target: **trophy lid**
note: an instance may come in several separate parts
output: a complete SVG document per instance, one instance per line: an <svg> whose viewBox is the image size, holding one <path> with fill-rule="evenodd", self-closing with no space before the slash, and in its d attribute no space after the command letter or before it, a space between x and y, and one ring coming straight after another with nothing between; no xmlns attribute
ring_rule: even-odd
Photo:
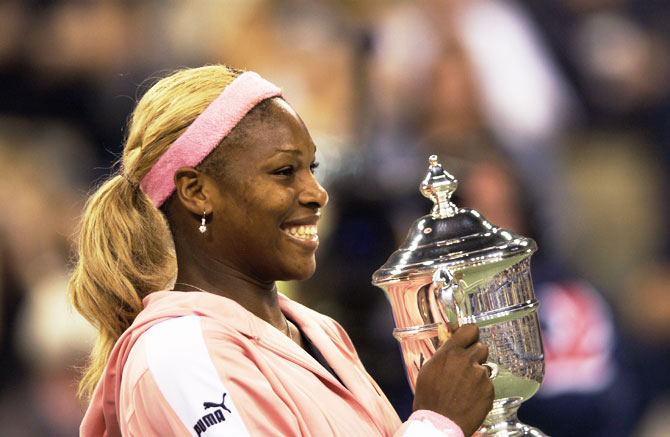
<svg viewBox="0 0 670 437"><path fill-rule="evenodd" d="M532 253L538 248L533 240L496 226L490 223L476 210L456 207L450 199L458 184L457 180L442 168L435 154L429 157L429 167L428 172L420 187L421 193L432 200L434 205L430 214L422 217L414 222L405 241L373 275L373 284L377 285L388 281L401 280L417 275L430 274L439 267L448 267L454 271L464 268L495 262L514 256Z"/></svg>

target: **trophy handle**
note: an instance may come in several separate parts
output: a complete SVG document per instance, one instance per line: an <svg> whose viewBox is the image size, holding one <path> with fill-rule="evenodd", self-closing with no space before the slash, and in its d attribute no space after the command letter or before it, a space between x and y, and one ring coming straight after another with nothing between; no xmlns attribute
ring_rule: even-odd
<svg viewBox="0 0 670 437"><path fill-rule="evenodd" d="M445 318L447 330L449 334L453 333L460 325L459 318L461 312L459 304L463 301L463 295L457 283L454 282L452 273L447 268L438 268L433 275L433 290L435 294L436 301L438 302L443 315Z"/></svg>
<svg viewBox="0 0 670 437"><path fill-rule="evenodd" d="M460 318L461 312L460 305L463 303L464 297L463 293L458 284L453 280L453 276L449 270L445 268L438 268L433 275L433 288L436 300L438 303L445 318L448 334L447 339L460 325ZM490 379L496 378L498 374L498 368L497 363L489 362L482 364L489 369L489 375Z"/></svg>

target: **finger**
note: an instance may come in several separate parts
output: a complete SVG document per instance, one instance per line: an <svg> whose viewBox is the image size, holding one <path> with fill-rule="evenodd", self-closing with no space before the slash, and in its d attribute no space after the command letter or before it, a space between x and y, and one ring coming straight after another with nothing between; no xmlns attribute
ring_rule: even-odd
<svg viewBox="0 0 670 437"><path fill-rule="evenodd" d="M454 346L460 346L466 348L473 344L477 342L479 338L479 331L476 325L472 324L467 324L461 326L455 331L450 340Z"/></svg>
<svg viewBox="0 0 670 437"><path fill-rule="evenodd" d="M476 342L467 348L467 350L472 361L481 364L487 361L489 353L488 347L484 343L480 342Z"/></svg>

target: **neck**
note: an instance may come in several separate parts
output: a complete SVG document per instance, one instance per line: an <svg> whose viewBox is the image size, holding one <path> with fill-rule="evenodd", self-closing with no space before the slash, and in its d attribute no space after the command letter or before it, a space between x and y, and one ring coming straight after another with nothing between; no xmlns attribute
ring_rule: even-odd
<svg viewBox="0 0 670 437"><path fill-rule="evenodd" d="M175 248L177 256L178 274L174 290L187 291L195 291L199 289L234 300L250 312L274 326L282 332L286 332L286 322L279 305L277 290L274 281L268 282L257 279L241 272L233 266L222 261L214 258L201 249L194 249L187 241L175 239Z"/></svg>

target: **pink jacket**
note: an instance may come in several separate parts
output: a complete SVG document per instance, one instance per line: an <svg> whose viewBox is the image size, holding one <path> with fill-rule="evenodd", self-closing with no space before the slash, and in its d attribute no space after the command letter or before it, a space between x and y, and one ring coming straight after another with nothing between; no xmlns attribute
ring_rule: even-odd
<svg viewBox="0 0 670 437"><path fill-rule="evenodd" d="M154 292L143 300L145 307L128 330L118 339L79 430L82 436L169 436L173 435L278 436L436 436L463 437L461 430L447 418L431 412L417 411L403 424L383 393L364 369L347 334L336 322L280 295L281 310L299 326L324 357L341 381L336 378L310 355L282 333L231 300L206 292Z"/></svg>

